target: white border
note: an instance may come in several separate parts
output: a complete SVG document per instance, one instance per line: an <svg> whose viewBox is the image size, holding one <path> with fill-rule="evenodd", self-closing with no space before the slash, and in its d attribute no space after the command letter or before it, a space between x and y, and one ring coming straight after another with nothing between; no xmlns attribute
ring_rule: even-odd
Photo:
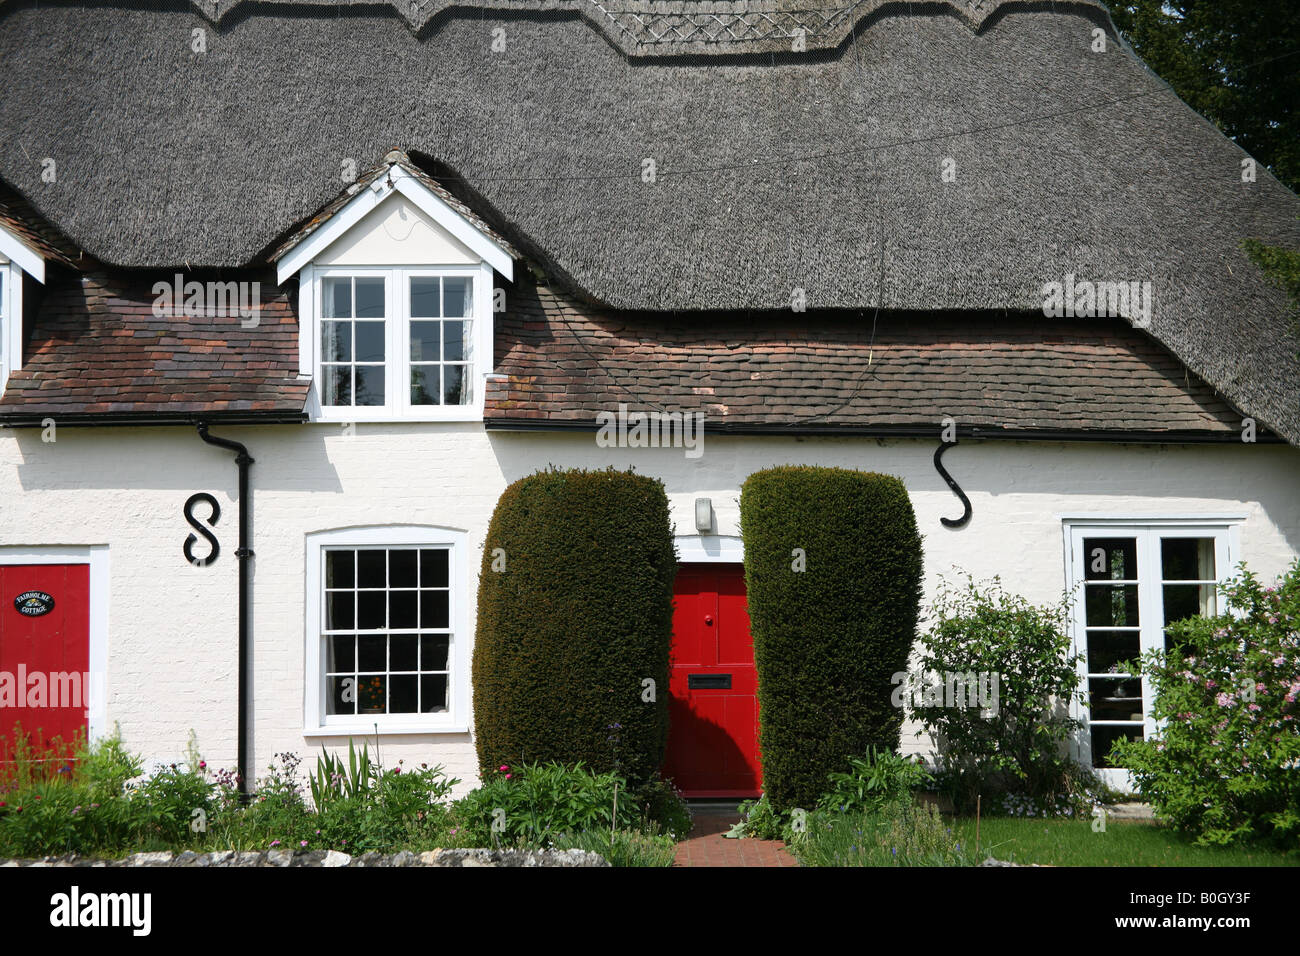
<svg viewBox="0 0 1300 956"><path fill-rule="evenodd" d="M710 535L680 535L674 538L678 554L677 563L742 563L744 559L744 549L742 539L738 536Z"/></svg>
<svg viewBox="0 0 1300 956"><path fill-rule="evenodd" d="M107 707L108 638L109 624L109 549L107 545L88 546L0 546L0 566L84 564L89 566L89 663L91 678L90 697L87 717L88 735L92 741L108 734Z"/></svg>
<svg viewBox="0 0 1300 956"><path fill-rule="evenodd" d="M309 737L346 737L374 735L378 726L378 735L469 733L470 718L470 661L471 649L468 533L462 530L431 526L378 526L372 525L311 532L305 536L305 627L303 735ZM419 546L450 547L449 567L450 585L451 658L450 705L448 713L436 715L379 715L375 717L326 718L324 714L323 673L321 666L321 623L324 598L322 583L323 548L329 546Z"/></svg>

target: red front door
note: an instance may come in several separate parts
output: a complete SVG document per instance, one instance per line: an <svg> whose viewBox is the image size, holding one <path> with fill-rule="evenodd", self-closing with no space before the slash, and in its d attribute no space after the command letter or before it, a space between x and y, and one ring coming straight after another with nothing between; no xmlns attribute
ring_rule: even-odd
<svg viewBox="0 0 1300 956"><path fill-rule="evenodd" d="M672 664L670 674L670 729L664 771L688 797L750 797L761 793L761 775L758 746L757 679L747 611L743 566L736 564L680 564L676 580Z"/></svg>
<svg viewBox="0 0 1300 956"><path fill-rule="evenodd" d="M89 566L83 565L0 565L0 760L9 759L14 724L20 724L34 749L43 749L56 737L66 746L87 729L89 653Z"/></svg>

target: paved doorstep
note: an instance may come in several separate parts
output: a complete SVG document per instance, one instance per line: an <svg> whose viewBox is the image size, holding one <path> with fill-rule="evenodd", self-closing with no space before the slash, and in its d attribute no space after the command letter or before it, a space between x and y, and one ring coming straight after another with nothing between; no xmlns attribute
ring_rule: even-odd
<svg viewBox="0 0 1300 956"><path fill-rule="evenodd" d="M782 841L767 841L752 839L728 839L722 836L741 818L736 814L702 814L695 815L693 832L687 839L678 844L675 865L683 867L760 867L799 866L795 858L786 852Z"/></svg>

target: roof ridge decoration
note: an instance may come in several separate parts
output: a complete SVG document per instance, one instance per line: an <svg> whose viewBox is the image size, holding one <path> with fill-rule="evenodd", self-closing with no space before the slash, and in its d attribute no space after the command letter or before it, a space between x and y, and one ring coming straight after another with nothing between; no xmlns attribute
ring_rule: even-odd
<svg viewBox="0 0 1300 956"><path fill-rule="evenodd" d="M691 54L742 54L831 50L843 43L863 20L892 13L949 13L978 33L993 17L1014 9L1093 10L1109 24L1109 13L1099 0L843 0L837 3L826 0L187 0L196 11L214 25L263 9L283 11L284 7L308 8L363 9L388 6L418 35L443 16L458 11L481 11L526 13L558 12L578 15L599 29L616 48L633 57Z"/></svg>

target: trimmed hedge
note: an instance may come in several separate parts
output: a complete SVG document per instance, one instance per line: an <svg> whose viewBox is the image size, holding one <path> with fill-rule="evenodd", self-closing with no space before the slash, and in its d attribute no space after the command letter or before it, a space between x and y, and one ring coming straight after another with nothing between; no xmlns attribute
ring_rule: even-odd
<svg viewBox="0 0 1300 956"><path fill-rule="evenodd" d="M617 768L633 787L656 778L662 763L668 730L668 673L676 560L666 495L660 481L613 469L605 471L547 470L516 481L501 496L488 529L480 577L473 676L476 741L480 767L485 775L503 765L552 761L570 764L580 761L597 773ZM644 702L643 680L655 681L655 701Z"/></svg>
<svg viewBox="0 0 1300 956"><path fill-rule="evenodd" d="M850 758L866 755L872 747L896 751L904 713L891 705L892 675L905 669L916 632L922 585L922 546L910 500L901 481L894 477L837 468L775 467L752 474L742 486L740 506L749 612L758 676L761 750L765 792L778 812L797 807L811 809L828 786L828 774L848 770ZM802 549L807 568L796 571L797 549Z"/></svg>

